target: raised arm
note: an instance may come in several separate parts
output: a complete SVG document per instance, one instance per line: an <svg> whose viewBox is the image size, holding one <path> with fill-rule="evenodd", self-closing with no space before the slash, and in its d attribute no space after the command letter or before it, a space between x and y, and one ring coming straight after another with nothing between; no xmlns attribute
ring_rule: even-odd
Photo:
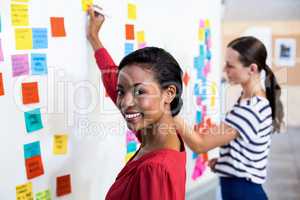
<svg viewBox="0 0 300 200"><path fill-rule="evenodd" d="M90 7L88 11L89 15L89 20L87 37L89 41L95 52L94 56L95 56L96 61L97 65L101 72L102 78L103 83L107 93L114 103L116 103L117 95L116 87L117 85L117 66L114 62L110 55L104 47L99 37L99 32L105 19L103 15L95 13L92 7Z"/></svg>
<svg viewBox="0 0 300 200"><path fill-rule="evenodd" d="M208 151L214 148L227 144L232 140L239 136L238 135L237 131L226 124L225 123L221 123L221 125L212 127L213 128L199 128L195 130L190 127L189 126L181 117L177 116L174 119L176 126L177 131L181 136L186 144L194 151L197 153L203 153Z"/></svg>

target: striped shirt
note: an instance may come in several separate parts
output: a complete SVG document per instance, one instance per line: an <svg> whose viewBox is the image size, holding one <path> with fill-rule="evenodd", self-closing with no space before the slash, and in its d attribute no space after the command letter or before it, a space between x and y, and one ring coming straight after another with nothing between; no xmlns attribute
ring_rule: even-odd
<svg viewBox="0 0 300 200"><path fill-rule="evenodd" d="M269 102L266 98L255 96L253 98L238 100L231 111L226 114L224 122L225 123L239 132L239 136L226 145L222 146L220 149L220 156L215 167L215 171L221 176L230 177L238 177L245 178L250 181L259 184L265 183L267 172L267 164L271 141L271 135L273 127L272 124L272 111Z"/></svg>

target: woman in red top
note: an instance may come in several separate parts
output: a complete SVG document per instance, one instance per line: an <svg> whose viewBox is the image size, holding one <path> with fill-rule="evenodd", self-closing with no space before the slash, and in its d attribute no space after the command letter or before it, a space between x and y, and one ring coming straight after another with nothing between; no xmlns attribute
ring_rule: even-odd
<svg viewBox="0 0 300 200"><path fill-rule="evenodd" d="M106 200L181 200L185 199L185 188L186 174L185 169L186 159L186 155L183 143L180 137L176 132L173 116L177 115L181 109L182 103L181 97L182 91L182 72L176 60L167 52L162 49L154 47L150 47L138 50L130 54L123 59L118 67L114 63L111 57L101 44L98 33L104 21L103 15L96 15L91 7L89 10L90 18L88 30L88 38L95 52L95 56L98 66L102 73L102 79L107 92L119 109L126 121L128 128L138 133L141 140L141 147L121 171L106 195Z"/></svg>

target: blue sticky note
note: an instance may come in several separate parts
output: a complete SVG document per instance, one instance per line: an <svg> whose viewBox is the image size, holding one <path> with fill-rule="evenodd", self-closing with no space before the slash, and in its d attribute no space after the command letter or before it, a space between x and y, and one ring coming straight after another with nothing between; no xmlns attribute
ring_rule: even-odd
<svg viewBox="0 0 300 200"><path fill-rule="evenodd" d="M32 38L33 45L33 49L43 49L48 48L48 33L46 28L32 28L32 34L33 40Z"/></svg>
<svg viewBox="0 0 300 200"><path fill-rule="evenodd" d="M202 119L202 115L201 111L197 111L196 114L196 122L197 124L201 123Z"/></svg>
<svg viewBox="0 0 300 200"><path fill-rule="evenodd" d="M203 79L204 77L203 73L203 69L198 69L197 72L197 79Z"/></svg>
<svg viewBox="0 0 300 200"><path fill-rule="evenodd" d="M127 55L134 51L134 44L132 43L125 43L125 55Z"/></svg>
<svg viewBox="0 0 300 200"><path fill-rule="evenodd" d="M127 145L127 153L134 152L136 151L137 147L137 143L135 142L129 142Z"/></svg>
<svg viewBox="0 0 300 200"><path fill-rule="evenodd" d="M195 69L199 68L199 64L200 66L199 61L199 57L194 57L194 68L197 68Z"/></svg>
<svg viewBox="0 0 300 200"><path fill-rule="evenodd" d="M48 72L47 67L47 63L46 54L33 54L35 53L31 54L31 71L32 75L36 75L47 74Z"/></svg>
<svg viewBox="0 0 300 200"><path fill-rule="evenodd" d="M199 68L203 69L205 65L205 56L204 55L200 55L199 58Z"/></svg>
<svg viewBox="0 0 300 200"><path fill-rule="evenodd" d="M210 36L210 29L206 29L205 32L205 40L207 41Z"/></svg>
<svg viewBox="0 0 300 200"><path fill-rule="evenodd" d="M199 90L199 85L196 83L194 86L194 94L195 96L199 96L200 95Z"/></svg>
<svg viewBox="0 0 300 200"><path fill-rule="evenodd" d="M205 52L204 51L204 46L205 45L201 44L199 46L199 52L200 54L199 55L204 57Z"/></svg>
<svg viewBox="0 0 300 200"><path fill-rule="evenodd" d="M211 50L209 49L207 49L206 55L206 59L209 60L211 60L211 56L212 58L211 54Z"/></svg>
<svg viewBox="0 0 300 200"><path fill-rule="evenodd" d="M192 152L192 159L194 159L198 158L198 154L196 152Z"/></svg>
<svg viewBox="0 0 300 200"><path fill-rule="evenodd" d="M24 150L24 155L25 159L31 158L32 157L41 155L40 146L40 142L38 141L30 143L27 144L24 144L23 148Z"/></svg>
<svg viewBox="0 0 300 200"><path fill-rule="evenodd" d="M38 108L31 111L25 112L24 115L25 119L26 129L28 133L39 130L43 128L41 117L40 109Z"/></svg>

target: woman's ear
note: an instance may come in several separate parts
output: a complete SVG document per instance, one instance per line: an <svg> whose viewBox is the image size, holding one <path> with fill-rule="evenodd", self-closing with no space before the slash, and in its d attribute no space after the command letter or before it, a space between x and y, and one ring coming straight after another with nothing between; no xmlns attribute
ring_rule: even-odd
<svg viewBox="0 0 300 200"><path fill-rule="evenodd" d="M248 67L250 68L250 72L253 74L254 73L258 73L258 68L257 64L253 63Z"/></svg>
<svg viewBox="0 0 300 200"><path fill-rule="evenodd" d="M170 104L176 96L176 92L177 90L175 85L169 85L164 91L165 103L169 103Z"/></svg>

